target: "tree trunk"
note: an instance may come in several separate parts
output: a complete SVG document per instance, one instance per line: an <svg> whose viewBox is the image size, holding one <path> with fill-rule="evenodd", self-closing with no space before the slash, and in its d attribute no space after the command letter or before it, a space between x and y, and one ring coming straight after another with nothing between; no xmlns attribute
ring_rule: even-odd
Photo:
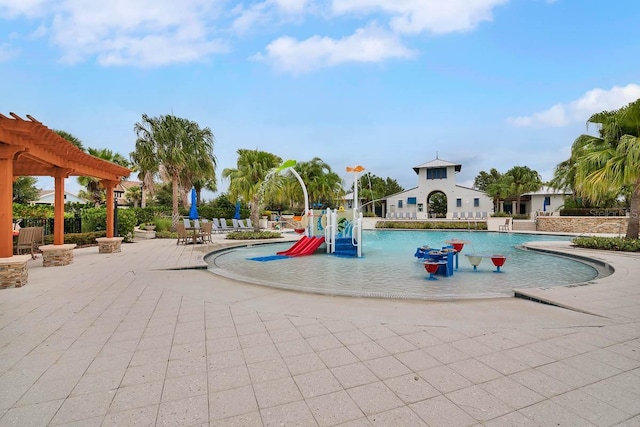
<svg viewBox="0 0 640 427"><path fill-rule="evenodd" d="M259 217L260 210L259 197L256 193L256 195L254 195L252 199L250 215L252 222L254 230L254 231L258 232L260 231L259 224Z"/></svg>
<svg viewBox="0 0 640 427"><path fill-rule="evenodd" d="M632 239L639 239L640 219L640 179L634 185L634 189L632 193L630 204L630 213L629 217L626 237Z"/></svg>
<svg viewBox="0 0 640 427"><path fill-rule="evenodd" d="M172 229L175 230L179 215L178 206L178 199L179 195L178 190L178 177L175 173L172 178Z"/></svg>

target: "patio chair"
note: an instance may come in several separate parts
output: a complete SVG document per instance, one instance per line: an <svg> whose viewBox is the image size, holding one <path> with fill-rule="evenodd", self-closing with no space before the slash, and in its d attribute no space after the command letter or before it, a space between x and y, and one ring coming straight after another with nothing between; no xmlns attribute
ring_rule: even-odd
<svg viewBox="0 0 640 427"><path fill-rule="evenodd" d="M478 211L476 212L475 213L475 219L478 220L482 219L482 212Z"/></svg>
<svg viewBox="0 0 640 427"><path fill-rule="evenodd" d="M417 211L416 213L415 211L411 213L411 219L413 220L417 220Z"/></svg>
<svg viewBox="0 0 640 427"><path fill-rule="evenodd" d="M200 219L194 219L194 223L193 227L197 229L200 229L201 227L199 220Z"/></svg>
<svg viewBox="0 0 640 427"><path fill-rule="evenodd" d="M482 219L485 220L488 218L488 213L485 211L483 211L482 214Z"/></svg>
<svg viewBox="0 0 640 427"><path fill-rule="evenodd" d="M183 218L183 223L185 228L191 228L191 222L189 218Z"/></svg>
<svg viewBox="0 0 640 427"><path fill-rule="evenodd" d="M254 227L250 218L247 218L246 220L246 224L247 228L253 230Z"/></svg>
<svg viewBox="0 0 640 427"><path fill-rule="evenodd" d="M511 218L506 218L504 225L499 225L498 230L498 231L502 231L506 232L510 231L510 222Z"/></svg>
<svg viewBox="0 0 640 427"><path fill-rule="evenodd" d="M222 231L220 227L220 223L218 219L217 218L213 218L211 223L212 225L212 233L222 233Z"/></svg>
<svg viewBox="0 0 640 427"><path fill-rule="evenodd" d="M459 214L459 212L455 211L453 213L452 219L458 220L460 219Z"/></svg>
<svg viewBox="0 0 640 427"><path fill-rule="evenodd" d="M238 224L240 228L240 229L244 230L248 230L251 228L246 225L245 224L244 220L238 220Z"/></svg>
<svg viewBox="0 0 640 427"><path fill-rule="evenodd" d="M469 211L468 213L467 211L467 220L473 220L474 218L473 212Z"/></svg>
<svg viewBox="0 0 640 427"><path fill-rule="evenodd" d="M466 218L464 210L463 212L460 212L459 217L458 219L463 220L467 219Z"/></svg>
<svg viewBox="0 0 640 427"><path fill-rule="evenodd" d="M212 237L211 239L212 229L213 223L208 221L207 222L203 222L200 234L200 237L203 243L212 243Z"/></svg>
<svg viewBox="0 0 640 427"><path fill-rule="evenodd" d="M176 245L180 244L181 242L186 245L189 237L187 234L186 229L184 222L182 223L177 223L176 225L177 239Z"/></svg>
<svg viewBox="0 0 640 427"><path fill-rule="evenodd" d="M25 227L20 229L16 246L16 254L21 254L22 252L26 252L30 253L31 257L35 260L35 249L39 246L43 244L44 234L44 227Z"/></svg>

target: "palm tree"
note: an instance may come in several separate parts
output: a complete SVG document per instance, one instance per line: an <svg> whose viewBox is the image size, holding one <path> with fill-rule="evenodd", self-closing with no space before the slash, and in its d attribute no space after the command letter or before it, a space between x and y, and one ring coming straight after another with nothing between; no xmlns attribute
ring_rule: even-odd
<svg viewBox="0 0 640 427"><path fill-rule="evenodd" d="M100 206L105 200L105 189L97 178L86 176L79 176L76 181L87 189L86 194L96 207ZM122 155L106 148L101 149L89 148L88 153L93 156L125 167L129 167L129 161Z"/></svg>
<svg viewBox="0 0 640 427"><path fill-rule="evenodd" d="M539 174L535 171L526 166L515 166L505 173L505 175L510 176L513 180L511 184L511 195L516 197L516 206L514 210L514 214L519 214L521 195L526 192L537 191L542 187L542 180Z"/></svg>
<svg viewBox="0 0 640 427"><path fill-rule="evenodd" d="M509 195L513 185L513 178L509 175L503 175L500 179L494 182L488 184L485 190L488 196L493 199L494 208L494 212L498 212L500 200L505 198Z"/></svg>
<svg viewBox="0 0 640 427"><path fill-rule="evenodd" d="M259 231L260 198L262 190L262 184L270 171L281 164L282 159L274 154L258 150L238 149L237 152L238 156L236 168L225 168L222 172L222 177L230 179L229 190L229 195L232 201L242 198L250 204L250 214L255 230Z"/></svg>
<svg viewBox="0 0 640 427"><path fill-rule="evenodd" d="M613 191L620 195L626 189L631 188L630 208L631 212L628 224L626 237L635 239L639 238L640 223L640 98L624 107L617 110L600 112L590 117L587 123L596 124L599 128L599 137L584 135L580 136L574 144L582 147L585 152L579 157L576 175L576 185L578 193L594 200L599 200L604 195Z"/></svg>
<svg viewBox="0 0 640 427"><path fill-rule="evenodd" d="M172 222L174 229L179 217L178 206L180 185L184 189L186 184L190 186L192 182L184 183L191 175L185 171L193 171L194 176L198 173L207 174L210 179L215 177L216 159L213 152L214 138L212 131L207 127L202 130L196 122L170 115L153 117L143 114L142 121L135 124L134 129L137 135L135 155L132 155L138 162L142 170L152 174L156 171L163 173L172 181Z"/></svg>
<svg viewBox="0 0 640 427"><path fill-rule="evenodd" d="M82 151L86 151L81 140L76 137L70 133L66 131L62 130L54 130L55 133L69 142L70 142L78 148L82 150Z"/></svg>

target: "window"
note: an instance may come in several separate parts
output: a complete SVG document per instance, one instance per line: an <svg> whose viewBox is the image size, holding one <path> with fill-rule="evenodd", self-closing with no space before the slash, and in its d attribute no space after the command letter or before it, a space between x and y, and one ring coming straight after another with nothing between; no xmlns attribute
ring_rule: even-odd
<svg viewBox="0 0 640 427"><path fill-rule="evenodd" d="M433 168L431 169L427 169L427 179L446 179L447 177L447 169L445 168Z"/></svg>
<svg viewBox="0 0 640 427"><path fill-rule="evenodd" d="M457 198L456 201L456 207L460 208L461 206L462 208L462 200L461 198Z"/></svg>
<svg viewBox="0 0 640 427"><path fill-rule="evenodd" d="M399 209L403 208L403 202L402 200L398 200L398 207Z"/></svg>
<svg viewBox="0 0 640 427"><path fill-rule="evenodd" d="M423 212L423 204L421 203L422 204L417 204L417 208L418 212Z"/></svg>
<svg viewBox="0 0 640 427"><path fill-rule="evenodd" d="M480 206L480 202L479 198L474 198L474 207L478 207Z"/></svg>
<svg viewBox="0 0 640 427"><path fill-rule="evenodd" d="M544 201L544 205L546 206L550 206L551 202L550 200L550 196L545 196Z"/></svg>
<svg viewBox="0 0 640 427"><path fill-rule="evenodd" d="M417 198L415 197L410 197L408 198L407 199L407 205L416 205L417 202Z"/></svg>

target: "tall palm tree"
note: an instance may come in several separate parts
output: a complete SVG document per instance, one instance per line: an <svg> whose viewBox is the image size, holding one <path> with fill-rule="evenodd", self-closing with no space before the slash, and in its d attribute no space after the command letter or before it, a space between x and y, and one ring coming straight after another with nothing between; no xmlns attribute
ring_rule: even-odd
<svg viewBox="0 0 640 427"><path fill-rule="evenodd" d="M594 124L599 127L599 137L584 135L580 136L573 145L580 144L585 152L579 157L576 175L576 186L578 192L594 200L599 200L602 195L615 191L618 195L631 187L631 194L630 207L631 213L628 224L626 237L638 239L640 229L640 98L624 107L617 110L603 112L595 114L589 118L588 123Z"/></svg>
<svg viewBox="0 0 640 427"><path fill-rule="evenodd" d="M512 177L511 190L511 195L516 197L516 206L514 210L515 214L519 213L521 202L521 195L526 192L537 191L542 187L542 180L538 172L535 171L526 166L515 166L504 174Z"/></svg>
<svg viewBox="0 0 640 427"><path fill-rule="evenodd" d="M282 159L274 154L258 150L242 149L237 149L238 156L236 168L225 168L222 172L222 177L230 180L229 189L229 196L234 201L241 198L250 204L250 215L255 229L259 231L260 198L262 194L262 185L269 172L281 164Z"/></svg>
<svg viewBox="0 0 640 427"><path fill-rule="evenodd" d="M134 129L137 135L136 146L136 158L145 171L154 172L155 168L152 159L156 159L157 169L160 173L164 172L170 179L172 184L172 222L174 229L179 217L178 207L179 195L179 189L184 180L189 176L185 171L192 170L201 171L203 175L207 173L211 179L215 175L216 159L213 152L214 138L212 131L207 127L201 129L197 123L189 120L171 115L153 117L143 114L142 121L135 124Z"/></svg>

